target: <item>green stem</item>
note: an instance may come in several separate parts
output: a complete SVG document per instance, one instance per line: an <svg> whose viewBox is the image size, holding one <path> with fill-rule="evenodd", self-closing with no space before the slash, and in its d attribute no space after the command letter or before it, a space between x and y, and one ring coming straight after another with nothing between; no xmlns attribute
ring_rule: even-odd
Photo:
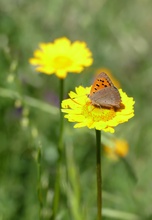
<svg viewBox="0 0 152 220"><path fill-rule="evenodd" d="M61 111L60 109L60 122L59 134L58 151L59 156L58 159L57 169L56 173L55 188L54 196L53 207L52 213L51 220L55 220L56 218L57 213L59 204L60 196L60 186L61 170L62 165L63 149L63 128L64 124L63 121L63 115ZM60 81L60 108L61 110L61 103L63 99L64 84L64 80L62 78Z"/></svg>
<svg viewBox="0 0 152 220"><path fill-rule="evenodd" d="M96 164L97 180L97 203L98 211L97 220L101 220L102 218L102 184L101 169L101 131L97 130L96 131Z"/></svg>
<svg viewBox="0 0 152 220"><path fill-rule="evenodd" d="M38 150L37 161L37 170L38 174L37 187L37 192L39 204L39 220L41 220L41 215L43 203L42 200L41 185L41 149L39 146Z"/></svg>
<svg viewBox="0 0 152 220"><path fill-rule="evenodd" d="M64 89L64 81L62 78L60 81L60 130L59 145L59 154L61 157L63 150L63 130L64 122L63 124L64 120L63 122L64 117L63 119L63 113L61 111L61 103L63 99L63 95L64 91L63 93Z"/></svg>

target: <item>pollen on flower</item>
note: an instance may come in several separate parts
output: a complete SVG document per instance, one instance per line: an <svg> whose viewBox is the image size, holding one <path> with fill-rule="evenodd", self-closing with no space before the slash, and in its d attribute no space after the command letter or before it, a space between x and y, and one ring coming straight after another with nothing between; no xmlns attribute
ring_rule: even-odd
<svg viewBox="0 0 152 220"><path fill-rule="evenodd" d="M98 112L98 116L99 120L106 121L104 122L111 120L115 117L116 113L114 109L113 108L109 109L101 108L100 109L96 109L96 111L99 110L100 110L100 114L99 111ZM99 117L100 115L100 119Z"/></svg>
<svg viewBox="0 0 152 220"><path fill-rule="evenodd" d="M86 117L90 117L91 116L95 122L105 121L104 122L111 120L115 117L116 113L114 109L113 108L109 109L103 108L101 106L101 108L93 106L90 101L88 102L87 102L83 109L84 114Z"/></svg>

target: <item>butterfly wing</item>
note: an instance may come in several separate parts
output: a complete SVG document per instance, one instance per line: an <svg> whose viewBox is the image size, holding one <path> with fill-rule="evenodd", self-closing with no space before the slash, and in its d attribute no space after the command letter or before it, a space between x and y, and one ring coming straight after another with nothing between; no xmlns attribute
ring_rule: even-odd
<svg viewBox="0 0 152 220"><path fill-rule="evenodd" d="M100 90L96 92L89 96L90 100L91 100L92 104L97 106L109 108L113 107L120 108L121 98L119 92L116 87L112 86L114 87L107 87Z"/></svg>
<svg viewBox="0 0 152 220"><path fill-rule="evenodd" d="M94 82L91 88L90 95L90 96L98 91L108 87L114 87L114 86L112 82L106 73L103 72L99 74L94 81Z"/></svg>

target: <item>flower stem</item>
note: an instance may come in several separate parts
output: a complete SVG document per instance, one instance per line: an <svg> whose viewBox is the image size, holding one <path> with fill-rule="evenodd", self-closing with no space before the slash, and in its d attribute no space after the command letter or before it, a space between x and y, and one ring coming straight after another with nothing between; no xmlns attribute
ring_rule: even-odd
<svg viewBox="0 0 152 220"><path fill-rule="evenodd" d="M56 173L55 188L54 196L53 207L52 213L51 220L55 220L56 218L57 213L59 204L60 196L60 186L61 170L62 163L63 151L63 124L64 126L63 119L63 115L61 111L60 112L60 121L59 134L58 151L58 155L59 153L58 160L57 169ZM60 110L61 108L61 103L63 99L64 84L64 80L62 78L60 81Z"/></svg>
<svg viewBox="0 0 152 220"><path fill-rule="evenodd" d="M97 203L98 211L97 220L101 220L102 218L102 184L101 169L101 131L97 130L96 131L96 165L97 181Z"/></svg>
<svg viewBox="0 0 152 220"><path fill-rule="evenodd" d="M37 186L37 193L39 204L39 220L41 220L42 207L43 205L42 198L41 187L42 189L41 184L41 149L39 146L37 154L37 171L38 175Z"/></svg>

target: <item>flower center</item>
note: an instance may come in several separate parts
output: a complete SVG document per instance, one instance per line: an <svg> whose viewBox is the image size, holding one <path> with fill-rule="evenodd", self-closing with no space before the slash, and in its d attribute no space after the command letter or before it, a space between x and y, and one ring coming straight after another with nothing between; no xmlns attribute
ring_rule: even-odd
<svg viewBox="0 0 152 220"><path fill-rule="evenodd" d="M57 69L61 69L66 68L72 65L72 60L69 58L65 56L58 56L54 58L54 68Z"/></svg>
<svg viewBox="0 0 152 220"><path fill-rule="evenodd" d="M112 120L115 116L116 114L115 110L113 108L109 109L103 109L105 108L101 109L102 114L101 112L100 115L101 120L106 121Z"/></svg>
<svg viewBox="0 0 152 220"><path fill-rule="evenodd" d="M90 116L94 118L92 119L97 122L102 121L106 122L107 121L112 120L116 115L116 113L114 109L113 108L109 109L103 108L98 108L92 105L91 106L89 102L88 105L86 109L85 108L86 117Z"/></svg>

